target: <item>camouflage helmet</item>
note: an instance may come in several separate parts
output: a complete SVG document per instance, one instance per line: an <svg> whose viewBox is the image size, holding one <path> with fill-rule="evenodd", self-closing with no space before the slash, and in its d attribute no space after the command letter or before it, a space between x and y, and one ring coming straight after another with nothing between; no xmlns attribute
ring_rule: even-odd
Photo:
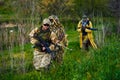
<svg viewBox="0 0 120 80"><path fill-rule="evenodd" d="M47 24L51 25L51 23L49 19L47 18L46 17L43 21L43 24Z"/></svg>
<svg viewBox="0 0 120 80"><path fill-rule="evenodd" d="M51 23L55 24L53 23L54 19L57 23L59 23L59 19L56 15L52 15L48 17L51 22Z"/></svg>
<svg viewBox="0 0 120 80"><path fill-rule="evenodd" d="M52 15L47 18L52 19L59 20L59 19L56 15Z"/></svg>
<svg viewBox="0 0 120 80"><path fill-rule="evenodd" d="M50 19L51 25L55 25L54 24L55 15L52 15L48 17L49 21Z"/></svg>
<svg viewBox="0 0 120 80"><path fill-rule="evenodd" d="M51 19L55 19L55 15L52 15L47 18Z"/></svg>

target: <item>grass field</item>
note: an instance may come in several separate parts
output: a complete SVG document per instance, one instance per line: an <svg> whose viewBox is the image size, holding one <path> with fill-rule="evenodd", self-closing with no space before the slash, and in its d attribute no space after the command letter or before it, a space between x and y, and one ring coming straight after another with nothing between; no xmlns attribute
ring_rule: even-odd
<svg viewBox="0 0 120 80"><path fill-rule="evenodd" d="M107 39L105 45L104 45L96 50L92 49L92 48L88 51L81 50L79 47L79 35L76 31L70 30L72 31L67 31L69 42L69 46L67 47L74 49L71 51L66 49L65 51L63 64L60 65L54 62L51 67L50 71L46 72L43 71L39 72L35 70L32 63L33 55L33 49L31 48L31 44L27 44L21 47L16 47L11 50L1 51L0 60L0 80L119 80L120 78L120 38L118 38L114 36L110 38Z"/></svg>

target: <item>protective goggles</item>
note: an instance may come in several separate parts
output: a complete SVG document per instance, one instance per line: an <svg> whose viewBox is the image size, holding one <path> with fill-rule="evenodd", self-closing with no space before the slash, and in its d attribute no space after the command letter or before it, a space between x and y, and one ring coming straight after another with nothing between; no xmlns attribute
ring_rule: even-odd
<svg viewBox="0 0 120 80"><path fill-rule="evenodd" d="M51 26L48 24L42 24L45 26Z"/></svg>

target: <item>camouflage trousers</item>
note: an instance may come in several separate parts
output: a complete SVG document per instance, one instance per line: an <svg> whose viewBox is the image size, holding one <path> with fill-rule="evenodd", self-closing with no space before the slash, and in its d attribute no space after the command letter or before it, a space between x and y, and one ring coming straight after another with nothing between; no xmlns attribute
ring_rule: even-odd
<svg viewBox="0 0 120 80"><path fill-rule="evenodd" d="M61 49L57 51L56 54L55 61L56 61L61 64L63 62L64 50L65 49Z"/></svg>
<svg viewBox="0 0 120 80"><path fill-rule="evenodd" d="M50 65L51 59L51 55L44 52L39 52L41 51L34 50L33 64L36 70L40 70L42 68L46 68Z"/></svg>

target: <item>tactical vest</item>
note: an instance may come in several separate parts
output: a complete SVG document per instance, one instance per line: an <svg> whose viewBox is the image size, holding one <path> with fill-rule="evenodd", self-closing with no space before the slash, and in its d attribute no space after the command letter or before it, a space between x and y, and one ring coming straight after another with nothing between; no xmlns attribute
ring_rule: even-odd
<svg viewBox="0 0 120 80"><path fill-rule="evenodd" d="M89 25L89 20L85 21L87 22L82 21L81 23L82 27L90 26Z"/></svg>
<svg viewBox="0 0 120 80"><path fill-rule="evenodd" d="M51 33L49 29L45 31L44 31L40 28L38 33L37 34L38 37L40 37L45 41L50 43L51 41L50 37Z"/></svg>
<svg viewBox="0 0 120 80"><path fill-rule="evenodd" d="M85 21L87 22L82 21L81 23L82 27L82 34L83 36L87 35L87 32L85 32L85 29L88 25L89 27L89 20Z"/></svg>

